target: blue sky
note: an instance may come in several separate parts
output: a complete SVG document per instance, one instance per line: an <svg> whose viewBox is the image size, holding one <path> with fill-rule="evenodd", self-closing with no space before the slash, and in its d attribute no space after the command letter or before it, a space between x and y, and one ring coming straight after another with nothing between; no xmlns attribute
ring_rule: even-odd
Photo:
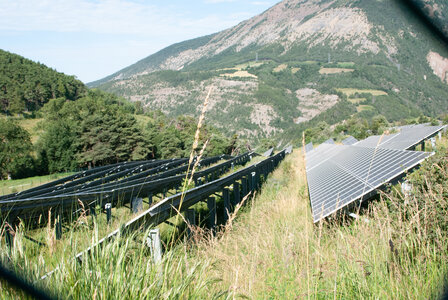
<svg viewBox="0 0 448 300"><path fill-rule="evenodd" d="M85 83L102 78L174 43L223 30L264 11L280 0L183 0L55 0L0 0L0 49L12 52L42 63L61 72L76 76Z"/></svg>

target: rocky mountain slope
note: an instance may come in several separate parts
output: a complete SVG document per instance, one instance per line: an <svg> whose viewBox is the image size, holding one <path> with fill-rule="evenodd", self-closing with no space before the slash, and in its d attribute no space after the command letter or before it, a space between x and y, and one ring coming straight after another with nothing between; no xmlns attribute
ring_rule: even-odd
<svg viewBox="0 0 448 300"><path fill-rule="evenodd" d="M447 63L448 49L432 32L427 29L402 1L390 0L285 0L259 15L221 32L170 46L106 78L89 84L128 98L133 101L140 101L149 109L160 109L169 114L196 114L209 86L214 86L208 117L213 124L227 131L255 137L270 136L283 132L294 132L303 127L306 122L324 120L329 123L334 123L355 113L368 118L381 113L391 121L423 113L435 115L448 109Z"/></svg>

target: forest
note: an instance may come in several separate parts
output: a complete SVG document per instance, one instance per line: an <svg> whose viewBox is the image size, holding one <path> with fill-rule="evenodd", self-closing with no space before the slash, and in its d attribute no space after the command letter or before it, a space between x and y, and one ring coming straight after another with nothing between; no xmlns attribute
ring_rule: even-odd
<svg viewBox="0 0 448 300"><path fill-rule="evenodd" d="M71 100L75 100L83 96L87 91L87 87L73 76L69 76L58 72L39 63L34 62L21 56L1 50L0 51L0 110L6 114L16 114L24 112L34 112L40 108L51 99L62 97Z"/></svg>
<svg viewBox="0 0 448 300"><path fill-rule="evenodd" d="M20 126L20 119L0 117L0 178L17 178L90 168L118 162L164 158L184 157L189 156L193 143L197 123L194 118L186 116L169 118L159 111L153 111L138 115L134 105L113 95L96 90L89 90L86 96L74 101L62 98L50 99L38 113L44 117L38 124L40 133L36 143L32 144L30 134ZM201 131L199 148L208 139L208 145L203 155L209 156L221 154L229 154L238 147L236 135L231 140L214 128L205 124Z"/></svg>
<svg viewBox="0 0 448 300"><path fill-rule="evenodd" d="M10 179L49 174L65 171L73 171L100 166L117 162L189 156L193 143L197 121L191 116L168 117L160 111L144 111L140 102L132 103L113 94L94 89L87 88L83 83L72 76L68 76L15 54L0 50L0 179ZM239 146L237 136L229 139L215 128L206 124L202 128L199 147L208 140L204 155L229 154ZM34 137L22 124L26 121L35 121L36 132Z"/></svg>

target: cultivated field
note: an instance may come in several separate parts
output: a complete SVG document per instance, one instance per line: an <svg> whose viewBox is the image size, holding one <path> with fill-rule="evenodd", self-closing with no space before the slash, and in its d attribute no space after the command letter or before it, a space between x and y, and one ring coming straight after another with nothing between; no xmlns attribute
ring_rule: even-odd
<svg viewBox="0 0 448 300"><path fill-rule="evenodd" d="M330 74L347 73L355 71L353 70L355 69L343 68L321 68L319 71L320 74Z"/></svg>
<svg viewBox="0 0 448 300"><path fill-rule="evenodd" d="M366 93L370 94L374 96L389 95L385 92L380 90L367 89L363 89L345 88L337 88L336 90L341 92L347 95L348 96L350 96L356 93L360 94L365 93Z"/></svg>

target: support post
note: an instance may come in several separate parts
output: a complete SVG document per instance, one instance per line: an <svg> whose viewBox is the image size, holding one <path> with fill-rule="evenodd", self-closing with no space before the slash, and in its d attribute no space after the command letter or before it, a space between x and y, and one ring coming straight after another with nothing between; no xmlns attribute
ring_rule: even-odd
<svg viewBox="0 0 448 300"><path fill-rule="evenodd" d="M106 216L107 224L110 224L112 216L111 211L112 206L111 203L106 203L105 206Z"/></svg>
<svg viewBox="0 0 448 300"><path fill-rule="evenodd" d="M431 147L432 147L432 151L436 151L436 138L432 137L431 139L430 137Z"/></svg>
<svg viewBox="0 0 448 300"><path fill-rule="evenodd" d="M250 177L249 186L250 184L250 191L253 192L254 192L255 188L255 172L251 172Z"/></svg>
<svg viewBox="0 0 448 300"><path fill-rule="evenodd" d="M242 177L241 182L242 180L242 192L241 197L244 198L248 193L248 181L247 177Z"/></svg>
<svg viewBox="0 0 448 300"><path fill-rule="evenodd" d="M131 211L134 215L135 214L143 210L143 199L139 197L135 197L131 199Z"/></svg>
<svg viewBox="0 0 448 300"><path fill-rule="evenodd" d="M230 216L231 210L230 199L229 190L226 188L224 188L222 192L224 205L224 223L228 223L227 222Z"/></svg>
<svg viewBox="0 0 448 300"><path fill-rule="evenodd" d="M186 213L186 219L189 225L191 226L195 226L196 224L196 214L194 209L187 209L185 215ZM187 225L187 234L188 238L191 238L192 234L191 228Z"/></svg>
<svg viewBox="0 0 448 300"><path fill-rule="evenodd" d="M157 264L161 262L162 258L162 248L160 236L160 232L159 228L158 228L150 230L150 231L146 241L147 245L150 249L151 254L153 261Z"/></svg>
<svg viewBox="0 0 448 300"><path fill-rule="evenodd" d="M216 203L216 199L213 197L208 197L207 200L207 206L209 210L208 225L209 229L213 230L211 231L215 233L217 222Z"/></svg>
<svg viewBox="0 0 448 300"><path fill-rule="evenodd" d="M96 217L96 206L94 202L93 204L89 205L90 211L90 215L91 213L92 218Z"/></svg>
<svg viewBox="0 0 448 300"><path fill-rule="evenodd" d="M233 184L234 197L232 205L233 204L235 207L239 202L240 204L240 194L239 183L235 181Z"/></svg>
<svg viewBox="0 0 448 300"><path fill-rule="evenodd" d="M56 240L60 240L62 237L62 226L61 213L59 210L55 217L55 236Z"/></svg>
<svg viewBox="0 0 448 300"><path fill-rule="evenodd" d="M151 191L148 195L148 205L151 206L153 202L153 194Z"/></svg>
<svg viewBox="0 0 448 300"><path fill-rule="evenodd" d="M261 172L259 171L255 173L257 174L255 176L256 184L256 188L258 191L261 187Z"/></svg>

